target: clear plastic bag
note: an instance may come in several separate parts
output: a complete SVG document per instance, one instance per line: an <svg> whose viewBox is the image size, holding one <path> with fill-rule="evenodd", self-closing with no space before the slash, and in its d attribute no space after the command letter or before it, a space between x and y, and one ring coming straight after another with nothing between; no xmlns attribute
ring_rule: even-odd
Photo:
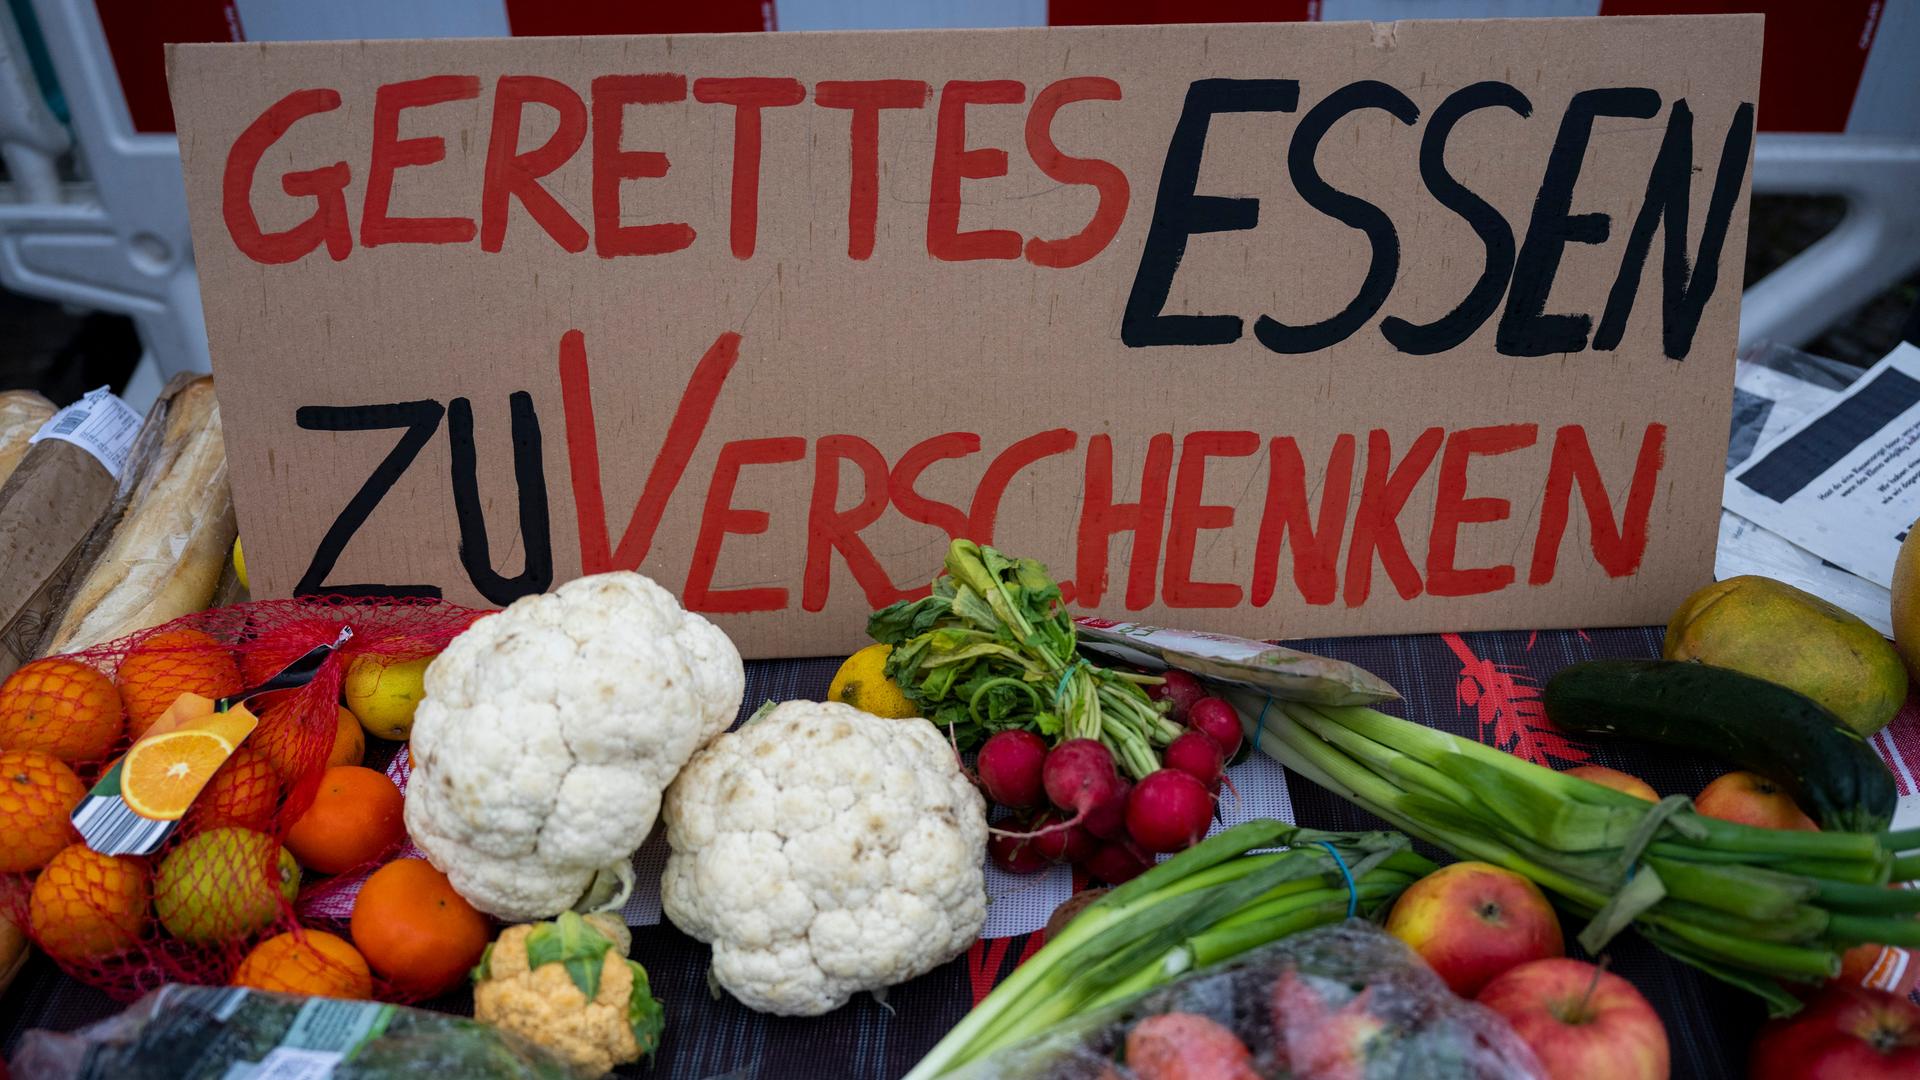
<svg viewBox="0 0 1920 1080"><path fill-rule="evenodd" d="M1355 920L1289 937L1229 965L1201 970L1142 996L1078 1018L1057 1031L968 1064L946 1080L1170 1080L1174 1078L1332 1080L1418 1077L1422 1080L1524 1080L1546 1075L1529 1049L1495 1013L1454 995L1404 944L1365 921Z"/></svg>
<svg viewBox="0 0 1920 1080"><path fill-rule="evenodd" d="M467 1080L572 1080L567 1065L544 1049L473 1019L389 1004L268 993L240 988L201 987L173 984L150 993L118 1015L70 1033L33 1030L23 1037L10 1064L14 1080L220 1080L243 1076L330 1077L334 1080L383 1080L434 1076Z"/></svg>

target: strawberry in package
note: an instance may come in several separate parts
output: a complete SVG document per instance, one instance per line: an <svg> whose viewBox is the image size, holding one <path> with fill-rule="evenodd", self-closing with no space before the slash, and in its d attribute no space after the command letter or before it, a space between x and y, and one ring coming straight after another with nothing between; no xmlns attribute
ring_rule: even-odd
<svg viewBox="0 0 1920 1080"><path fill-rule="evenodd" d="M359 766L368 755L391 755L393 748L366 738L373 723L343 705L385 720L432 657L482 613L435 600L332 598L248 603L201 612L80 652L34 660L0 683L0 908L70 974L125 1001L167 982L222 983L235 979L266 989L347 997L400 997L335 926L302 925L295 902L391 855L405 840L399 792L383 774ZM320 813L329 798L346 809ZM377 735L406 733L385 725Z"/></svg>
<svg viewBox="0 0 1920 1080"><path fill-rule="evenodd" d="M1230 964L1202 969L1135 998L1079 1015L1053 1031L941 1074L949 1080L1163 1080L1200 1077L1221 1080L1355 1080L1415 1076L1428 1080L1527 1080L1546 1076L1532 1052L1497 1014L1454 995L1406 945L1361 919L1283 938Z"/></svg>

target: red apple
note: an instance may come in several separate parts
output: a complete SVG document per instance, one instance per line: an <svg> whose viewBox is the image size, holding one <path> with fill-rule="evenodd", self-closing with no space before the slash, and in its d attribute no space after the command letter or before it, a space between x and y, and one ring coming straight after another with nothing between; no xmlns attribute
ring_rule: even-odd
<svg viewBox="0 0 1920 1080"><path fill-rule="evenodd" d="M1439 869L1406 889L1391 911L1385 928L1413 948L1458 995L1471 996L1498 974L1523 962L1564 955L1562 932L1553 908L1533 882L1508 870L1482 862L1460 862Z"/></svg>
<svg viewBox="0 0 1920 1080"><path fill-rule="evenodd" d="M1586 765L1564 770L1566 775L1577 777L1650 802L1659 802L1657 791L1644 781L1628 773L1598 765Z"/></svg>
<svg viewBox="0 0 1920 1080"><path fill-rule="evenodd" d="M1798 1015L1769 1023L1750 1049L1750 1080L1888 1080L1920 1076L1920 1008L1902 997L1852 988L1830 987Z"/></svg>
<svg viewBox="0 0 1920 1080"><path fill-rule="evenodd" d="M1511 969L1488 984L1477 997L1478 1002L1505 1018L1522 1040L1530 1046L1551 1080L1667 1080L1671 1056L1663 1023L1645 998L1626 980L1591 964L1565 957L1532 961Z"/></svg>
<svg viewBox="0 0 1920 1080"><path fill-rule="evenodd" d="M1695 809L1701 814L1732 822L1765 828L1816 831L1818 827L1792 800L1778 784L1751 772L1735 771L1722 775L1710 783L1695 799Z"/></svg>

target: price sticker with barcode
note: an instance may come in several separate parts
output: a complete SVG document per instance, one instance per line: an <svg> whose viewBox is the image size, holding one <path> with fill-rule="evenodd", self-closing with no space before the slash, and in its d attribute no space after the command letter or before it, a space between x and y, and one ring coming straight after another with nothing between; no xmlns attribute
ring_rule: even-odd
<svg viewBox="0 0 1920 1080"><path fill-rule="evenodd" d="M99 387L55 414L29 440L30 444L49 439L64 441L80 447L100 462L117 481L124 471L142 422L139 414L105 387Z"/></svg>

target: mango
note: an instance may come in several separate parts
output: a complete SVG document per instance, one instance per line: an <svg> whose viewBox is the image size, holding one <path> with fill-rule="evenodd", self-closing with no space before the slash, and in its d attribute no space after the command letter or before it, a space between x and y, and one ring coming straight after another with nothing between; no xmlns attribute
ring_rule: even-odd
<svg viewBox="0 0 1920 1080"><path fill-rule="evenodd" d="M1869 736L1890 722L1907 696L1908 675L1899 653L1876 631L1854 615L1815 596L1781 582L1758 576L1739 576L1710 585L1687 598L1669 621L1663 655L1669 659L1692 660L1732 669L1789 687L1825 706L1862 737Z"/></svg>
<svg viewBox="0 0 1920 1080"><path fill-rule="evenodd" d="M1896 648L1904 660L1911 679L1920 679L1920 522L1916 522L1903 539L1894 570L1891 593L1891 612Z"/></svg>

